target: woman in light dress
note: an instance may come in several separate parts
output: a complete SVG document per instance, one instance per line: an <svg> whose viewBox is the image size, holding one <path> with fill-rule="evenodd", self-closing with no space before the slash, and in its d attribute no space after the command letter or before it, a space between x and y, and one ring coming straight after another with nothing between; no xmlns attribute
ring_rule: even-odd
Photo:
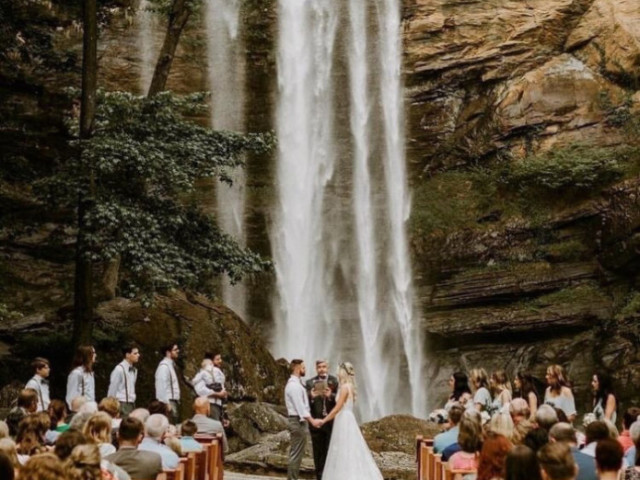
<svg viewBox="0 0 640 480"><path fill-rule="evenodd" d="M597 372L593 377L592 381L593 401L593 414L597 420L608 420L615 425L617 418L616 409L617 411L617 404L612 382L611 376L604 372Z"/></svg>
<svg viewBox="0 0 640 480"><path fill-rule="evenodd" d="M565 376L563 368L559 365L553 365L548 367L546 374L546 378L548 386L545 392L544 403L548 404L558 409L562 410L565 414L569 423L574 422L577 413L573 393Z"/></svg>
<svg viewBox="0 0 640 480"><path fill-rule="evenodd" d="M471 385L474 393L473 399L467 402L466 410L476 410L479 412L489 412L492 402L491 395L488 389L489 385L488 380L488 376L486 372L482 367L478 369L472 369L470 372Z"/></svg>
<svg viewBox="0 0 640 480"><path fill-rule="evenodd" d="M357 396L354 366L346 362L340 365L338 371L339 387L336 406L332 410L322 421L323 424L335 418L327 458L322 476L324 480L382 480L383 478L363 437L353 412L353 406Z"/></svg>
<svg viewBox="0 0 640 480"><path fill-rule="evenodd" d="M493 372L490 379L490 386L494 395L490 408L492 416L497 413L512 400L511 385L504 370L498 370Z"/></svg>

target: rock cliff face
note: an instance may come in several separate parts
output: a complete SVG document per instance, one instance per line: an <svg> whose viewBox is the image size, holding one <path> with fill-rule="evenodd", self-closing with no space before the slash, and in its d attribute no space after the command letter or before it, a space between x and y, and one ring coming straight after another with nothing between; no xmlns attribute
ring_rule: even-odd
<svg viewBox="0 0 640 480"><path fill-rule="evenodd" d="M575 386L581 412L589 408L589 379L596 369L604 367L614 370L624 407L638 398L632 382L639 374L637 339L638 246L640 207L638 200L638 124L629 120L638 109L640 68L640 4L634 1L594 0L553 0L526 2L499 0L461 2L405 1L406 79L408 84L410 153L414 171L415 201L412 222L413 253L420 274L417 287L424 312L424 327L430 338L429 372L434 406L445 397L445 381L454 370L482 366L489 370L504 368L510 373L523 369L543 378L546 365L556 362L566 366ZM578 144L601 156L610 151L627 172L613 181L581 189L579 175L563 188L505 188L515 164L539 171L538 182L552 169L554 155ZM630 147L632 154L618 153Z"/></svg>
<svg viewBox="0 0 640 480"><path fill-rule="evenodd" d="M634 0L404 0L404 28L407 132L413 202L410 231L417 295L429 341L428 378L432 407L445 397L446 380L454 370L482 366L488 369L529 370L541 378L548 363L564 364L575 384L581 411L587 409L589 378L597 367L613 368L624 407L638 398L634 387L640 379L640 276L640 154L640 3ZM1 123L0 240L0 313L5 319L18 310L27 318L1 331L0 354L31 355L38 343L31 338L28 348L17 348L15 335L62 325L71 296L72 232L61 231L55 218L44 218L29 192L33 180L69 155L62 118L67 105L61 94L62 87L78 83L79 32L77 26L78 12L63 2L25 2L26 7L8 12L0 36L7 48L0 58ZM173 333L189 333L195 322L208 323L207 332L224 343L241 394L273 401L265 376L279 375L274 361L260 354L266 370L250 374L251 351L240 348L244 341L225 342L236 334L258 342L222 308L191 299L167 299L157 320ZM273 115L275 2L247 2L246 18L253 24L246 36L251 113L247 121L251 130L268 130ZM139 91L140 58L136 50L136 31L124 0L105 14L101 40L102 86ZM249 162L249 243L260 252L269 253L266 225L274 175L271 161ZM206 73L197 41L182 46L169 84L180 92L205 88ZM136 318L131 327L142 340L156 331L139 310L118 300L100 307L105 319ZM255 285L251 318L268 317L269 286ZM16 374L2 362L0 383ZM196 41L201 33L195 27L187 34ZM193 347L194 359L204 347Z"/></svg>

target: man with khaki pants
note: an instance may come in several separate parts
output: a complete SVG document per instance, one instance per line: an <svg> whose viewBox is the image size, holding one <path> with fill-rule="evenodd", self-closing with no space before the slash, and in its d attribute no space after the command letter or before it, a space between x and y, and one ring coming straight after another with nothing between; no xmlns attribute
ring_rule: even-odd
<svg viewBox="0 0 640 480"><path fill-rule="evenodd" d="M303 360L295 359L291 361L290 369L291 375L287 383L285 390L285 401L288 414L288 427L290 434L290 447L288 468L287 475L287 480L298 480L300 467L309 430L308 423L317 429L321 423L320 419L315 419L311 416L307 394L306 390L302 383L301 377L305 377L306 371Z"/></svg>

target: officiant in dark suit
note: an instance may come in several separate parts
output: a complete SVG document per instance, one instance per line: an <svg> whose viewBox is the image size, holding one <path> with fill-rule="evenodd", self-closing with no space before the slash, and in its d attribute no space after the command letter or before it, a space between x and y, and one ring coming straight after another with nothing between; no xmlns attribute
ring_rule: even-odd
<svg viewBox="0 0 640 480"><path fill-rule="evenodd" d="M306 382L306 388L308 393L311 413L313 418L322 419L330 412L336 404L336 395L338 387L338 378L328 374L329 365L325 360L316 360L316 369L317 375ZM311 430L311 435L313 450L314 462L317 480L321 480L324 467L328 452L333 424L332 420L319 428Z"/></svg>

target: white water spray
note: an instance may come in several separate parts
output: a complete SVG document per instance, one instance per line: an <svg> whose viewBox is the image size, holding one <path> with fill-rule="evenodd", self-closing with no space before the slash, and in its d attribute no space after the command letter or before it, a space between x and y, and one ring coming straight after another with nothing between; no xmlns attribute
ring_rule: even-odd
<svg viewBox="0 0 640 480"><path fill-rule="evenodd" d="M139 81L139 87L143 95L147 94L154 72L157 53L157 49L155 45L155 35L158 27L154 12L147 10L150 6L148 0L141 0L139 6L137 22L139 22L137 46L140 50L141 70Z"/></svg>
<svg viewBox="0 0 640 480"><path fill-rule="evenodd" d="M279 301L275 316L274 346L277 353L290 359L303 356L309 363L330 353L332 336L336 333L333 326L332 303L329 287L328 270L322 243L323 229L322 212L325 189L334 169L333 134L332 67L333 49L337 22L334 0L280 0L279 4L278 99L277 124L279 159L277 168L279 209L272 235Z"/></svg>
<svg viewBox="0 0 640 480"><path fill-rule="evenodd" d="M209 87L211 94L211 124L214 129L221 130L244 131L244 90L245 64L242 45L239 35L239 26L240 0L206 0L206 26L208 51ZM233 186L218 184L216 189L217 217L219 227L234 238L242 247L246 246L246 235L244 225L246 178L244 168L238 168L230 174L233 180ZM222 295L224 303L230 307L242 318L246 318L246 289L243 282L232 286L226 277L222 286Z"/></svg>
<svg viewBox="0 0 640 480"><path fill-rule="evenodd" d="M385 150L385 172L390 228L390 247L389 258L392 281L392 314L399 327L408 366L411 391L411 409L414 415L425 414L425 389L421 382L422 376L422 337L413 316L412 279L406 232L406 224L410 211L410 201L407 189L407 184L403 116L404 107L401 78L401 65L402 61L400 9L399 0L380 0L378 15L380 27L380 50L381 74L380 79L383 115Z"/></svg>

